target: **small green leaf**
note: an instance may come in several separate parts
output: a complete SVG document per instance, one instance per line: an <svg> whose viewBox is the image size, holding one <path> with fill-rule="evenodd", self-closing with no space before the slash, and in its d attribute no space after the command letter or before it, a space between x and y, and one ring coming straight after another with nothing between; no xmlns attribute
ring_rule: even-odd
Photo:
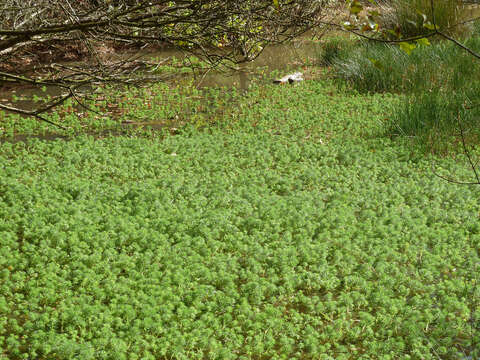
<svg viewBox="0 0 480 360"><path fill-rule="evenodd" d="M400 42L399 45L400 49L409 55L413 52L412 51L416 48L416 45L412 43L404 42Z"/></svg>
<svg viewBox="0 0 480 360"><path fill-rule="evenodd" d="M275 7L279 8L279 0L273 0L273 3Z"/></svg>
<svg viewBox="0 0 480 360"><path fill-rule="evenodd" d="M420 38L422 39L417 39L416 42L420 45L429 46L431 45L428 39L426 38Z"/></svg>
<svg viewBox="0 0 480 360"><path fill-rule="evenodd" d="M430 22L429 21L425 23L424 22L423 27L428 29L431 30L435 30L435 26ZM437 28L438 30L438 27Z"/></svg>

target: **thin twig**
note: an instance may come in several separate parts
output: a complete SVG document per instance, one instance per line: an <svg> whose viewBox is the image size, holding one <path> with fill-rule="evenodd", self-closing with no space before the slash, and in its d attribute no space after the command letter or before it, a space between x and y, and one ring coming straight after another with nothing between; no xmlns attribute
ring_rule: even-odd
<svg viewBox="0 0 480 360"><path fill-rule="evenodd" d="M436 176L450 183L461 185L479 185L480 183L476 182L464 182L460 181L441 175L435 171L434 165L432 162L432 173Z"/></svg>
<svg viewBox="0 0 480 360"><path fill-rule="evenodd" d="M430 0L431 9L432 17L432 21L434 28L435 31L438 31L436 23L435 11L434 6L434 0Z"/></svg>
<svg viewBox="0 0 480 360"><path fill-rule="evenodd" d="M475 175L477 182L477 184L480 184L480 178L474 163L472 159L471 155L465 140L464 131L462 124L460 120L460 116L458 113L457 120L458 124L464 152Z"/></svg>
<svg viewBox="0 0 480 360"><path fill-rule="evenodd" d="M43 117L39 114L34 111L29 111L13 107L8 106L3 104L0 104L0 109L1 109L19 114L23 115L32 116L42 121L50 124L64 130L67 130L67 128L61 125L51 121Z"/></svg>
<svg viewBox="0 0 480 360"><path fill-rule="evenodd" d="M480 54L479 54L475 52L470 48L465 46L455 39L446 34L442 32L437 30L437 34L454 43L458 46L466 51L476 58L479 59L480 59Z"/></svg>

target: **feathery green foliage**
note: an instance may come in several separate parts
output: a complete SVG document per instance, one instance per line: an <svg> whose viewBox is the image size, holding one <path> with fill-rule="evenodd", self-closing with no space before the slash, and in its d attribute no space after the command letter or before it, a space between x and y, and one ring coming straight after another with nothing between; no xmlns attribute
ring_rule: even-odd
<svg viewBox="0 0 480 360"><path fill-rule="evenodd" d="M396 100L390 95L363 95L340 92L328 81L307 81L300 86L255 86L246 96L235 95L235 103L215 123L204 130L185 125L177 136L151 137L77 137L70 140L11 142L0 143L0 346L3 358L10 359L344 359L393 358L416 359L455 358L480 340L477 331L471 339L470 304L479 304L474 267L479 260L480 241L478 188L455 186L431 175L429 159L421 158L411 145L379 136L384 120ZM442 168L468 176L469 172L450 159L437 159Z"/></svg>

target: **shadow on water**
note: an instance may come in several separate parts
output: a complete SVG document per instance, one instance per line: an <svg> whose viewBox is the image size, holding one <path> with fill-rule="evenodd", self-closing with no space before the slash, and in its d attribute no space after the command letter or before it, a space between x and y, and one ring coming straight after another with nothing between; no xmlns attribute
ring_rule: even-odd
<svg viewBox="0 0 480 360"><path fill-rule="evenodd" d="M90 135L97 139L112 136L122 136L131 134L131 130L146 128L156 132L166 131L171 135L177 135L181 133L180 124L176 127L161 121L155 122L135 122L121 123L114 128L107 129L102 131L91 131L83 132L79 135ZM56 133L47 133L41 134L18 134L8 137L0 137L0 144L7 143L15 144L21 142L27 142L31 140L42 140L49 141L62 140L67 141L73 139L76 135L64 135Z"/></svg>
<svg viewBox="0 0 480 360"><path fill-rule="evenodd" d="M32 140L34 139L50 141L57 140L68 140L69 136L57 134L50 134L46 133L48 134L36 135L25 135L19 134L15 135L12 137L8 137L4 138L0 137L0 144L6 143L10 143L27 142L28 140Z"/></svg>

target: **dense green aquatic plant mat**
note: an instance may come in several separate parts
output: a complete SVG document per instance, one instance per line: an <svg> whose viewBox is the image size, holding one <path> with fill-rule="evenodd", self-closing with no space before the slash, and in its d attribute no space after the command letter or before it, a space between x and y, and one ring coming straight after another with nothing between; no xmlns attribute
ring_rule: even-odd
<svg viewBox="0 0 480 360"><path fill-rule="evenodd" d="M90 111L71 100L67 100L65 105L57 107L47 116L49 120L66 128L66 131L31 117L21 117L20 115L0 112L0 138L12 138L28 136L37 136L51 138L55 136L65 136L69 137L87 133L96 136L131 134L139 135L148 125L156 130L178 128L188 124L199 126L204 126L222 115L225 108L231 107L238 97L237 89L197 89L190 79L169 84L159 83L144 87L103 87L89 93L89 99L82 102ZM43 97L33 96L38 103L48 101L48 96ZM33 99L25 97L23 101Z"/></svg>
<svg viewBox="0 0 480 360"><path fill-rule="evenodd" d="M452 185L431 175L431 162L418 156L411 146L376 136L391 98L378 96L343 96L326 83L306 82L303 87L267 87L253 90L227 118L205 131L185 127L179 135L160 139L117 137L101 139L85 136L68 141L1 143L0 153L0 358L11 359L388 359L456 359L480 341L470 322L472 309L478 308L479 296L474 265L480 261L479 188ZM449 159L440 159L441 167L467 177L470 173Z"/></svg>
<svg viewBox="0 0 480 360"><path fill-rule="evenodd" d="M331 81L326 79L323 69L309 68L308 78L316 81L307 81L299 86L285 87L271 84L273 79L283 74L278 72L271 72L258 79L252 79L248 91L225 87L197 89L192 81L171 84L159 83L145 88L105 88L91 94L91 101L84 104L96 112L89 112L71 102L57 108L49 115L48 119L68 128L67 132L32 118L23 118L15 114L0 112L0 139L14 140L34 136L45 137L49 139L59 136L68 138L87 133L99 138L110 135L147 135L162 136L166 133L176 133L184 127L206 128L213 125L242 128L246 125L268 126L277 128L286 125L288 131L295 127L305 130L307 125L309 129L318 128L319 124L330 127L330 132L346 129L357 133L359 129L371 128L377 125L378 115L373 123L367 114L373 110L375 115L382 111L383 119L396 100L389 95L380 95L369 97L342 93ZM346 111L359 112L346 123L342 121ZM155 130L153 134L148 131L149 128ZM368 105L364 106L360 104L365 101Z"/></svg>

